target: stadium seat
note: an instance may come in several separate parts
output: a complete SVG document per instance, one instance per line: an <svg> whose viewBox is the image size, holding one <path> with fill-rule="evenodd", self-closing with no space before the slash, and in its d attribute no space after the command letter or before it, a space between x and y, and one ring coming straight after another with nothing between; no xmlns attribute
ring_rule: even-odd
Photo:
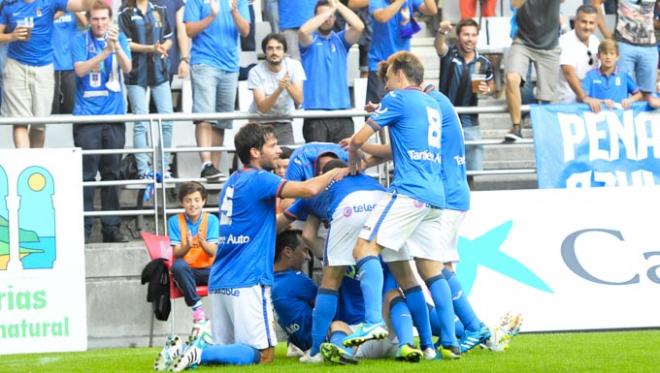
<svg viewBox="0 0 660 373"><path fill-rule="evenodd" d="M166 260L166 264L168 271L173 262L173 252L168 236L157 235L149 232L142 231L140 234L143 240L149 256L151 260L162 258ZM171 334L175 334L175 308L174 303L175 299L183 297L183 295L175 284L170 272L170 298L172 303L170 319L171 323ZM208 295L208 286L196 286L196 292L200 297L204 297ZM153 338L153 320L154 316L152 313L152 323L151 321L149 344L151 347Z"/></svg>

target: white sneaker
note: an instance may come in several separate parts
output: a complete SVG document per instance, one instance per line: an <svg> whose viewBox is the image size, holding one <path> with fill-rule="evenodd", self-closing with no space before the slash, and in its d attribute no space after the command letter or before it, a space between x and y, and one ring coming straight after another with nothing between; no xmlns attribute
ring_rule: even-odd
<svg viewBox="0 0 660 373"><path fill-rule="evenodd" d="M288 343L287 346L287 357L302 357L306 354L305 353L295 345L292 343Z"/></svg>
<svg viewBox="0 0 660 373"><path fill-rule="evenodd" d="M310 355L309 351L306 351L302 357L300 357L299 362L305 364L322 364L324 361L323 356L319 353L318 353L314 355Z"/></svg>
<svg viewBox="0 0 660 373"><path fill-rule="evenodd" d="M507 313L500 319L500 323L495 327L491 329L491 338L485 343L484 347L495 352L502 352L508 349L510 343L513 337L517 335L519 332L523 319L521 314L515 314Z"/></svg>
<svg viewBox="0 0 660 373"><path fill-rule="evenodd" d="M183 351L184 345L182 341L178 335L174 335L172 336L168 336L165 343L163 349L159 353L154 363L154 370L159 371L165 371L170 368L174 361Z"/></svg>
<svg viewBox="0 0 660 373"><path fill-rule="evenodd" d="M435 360L437 356L436 350L435 349L431 347L427 347L427 348L423 350L423 356L425 360Z"/></svg>

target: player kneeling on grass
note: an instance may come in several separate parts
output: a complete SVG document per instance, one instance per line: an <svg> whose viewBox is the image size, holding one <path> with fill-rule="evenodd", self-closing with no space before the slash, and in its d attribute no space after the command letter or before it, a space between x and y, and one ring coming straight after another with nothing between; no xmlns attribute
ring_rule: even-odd
<svg viewBox="0 0 660 373"><path fill-rule="evenodd" d="M209 280L209 298L213 306L212 322L213 338L206 332L202 332L181 355L177 357L171 367L171 371L179 371L199 365L224 364L242 365L273 362L276 342L270 294L273 278L276 225L275 216L276 198L305 198L315 196L325 189L331 181L343 177L347 170L337 170L303 182L289 182L272 173L281 152L272 127L249 123L239 130L234 139L237 156L246 167L230 175L220 195L219 243Z"/></svg>

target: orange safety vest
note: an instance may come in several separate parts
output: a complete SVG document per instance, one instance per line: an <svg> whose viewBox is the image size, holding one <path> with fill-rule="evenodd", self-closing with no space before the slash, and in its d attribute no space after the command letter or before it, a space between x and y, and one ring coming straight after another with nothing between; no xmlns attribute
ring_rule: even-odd
<svg viewBox="0 0 660 373"><path fill-rule="evenodd" d="M183 258L188 263L191 268L206 268L211 267L214 257L208 255L201 246L201 245L196 234L193 238L193 245ZM187 242L188 228L184 214L178 214L179 227L181 235L181 243ZM201 217L201 221L198 228L198 233L201 233L204 238L206 238L208 214L205 211Z"/></svg>

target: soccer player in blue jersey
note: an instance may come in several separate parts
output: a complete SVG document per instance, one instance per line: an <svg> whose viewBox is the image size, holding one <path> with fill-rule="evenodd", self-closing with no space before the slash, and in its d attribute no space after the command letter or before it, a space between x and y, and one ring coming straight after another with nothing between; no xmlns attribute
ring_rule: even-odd
<svg viewBox="0 0 660 373"><path fill-rule="evenodd" d="M362 230L353 254L357 260L366 309L365 322L356 332L345 340L345 345L357 345L367 340L382 338L387 335L381 313L382 297L378 289L382 289L383 279L378 255L382 253L383 260L387 263L402 289L411 289L419 286L407 261L411 257L415 258L418 268L432 295L442 326L440 349L444 358L459 358L460 348L454 332L454 314L449 284L442 275L443 266L440 247L435 237L439 236L442 209L446 207L445 194L442 178L441 129L441 108L435 100L423 92L419 86L423 79L423 66L417 57L408 52L399 52L388 58L387 85L390 90L364 127L352 137L349 143L349 154L351 169L358 167L361 160L358 152L372 134L384 127L388 127L391 140L391 150L395 166L395 175L387 195L377 204ZM430 333L428 311L425 307L417 306L420 313L416 324L420 330L422 349L429 349ZM421 243L413 246L404 244L412 237ZM413 301L417 305L423 301Z"/></svg>
<svg viewBox="0 0 660 373"><path fill-rule="evenodd" d="M210 336L203 332L183 354L176 359L172 367L175 372L199 364L239 364L268 363L274 359L275 334L273 326L270 290L273 283L273 273L276 227L276 197L289 198L307 198L320 194L332 180L342 179L347 169L338 169L303 182L288 182L271 172L274 168L280 152L272 127L249 123L239 130L234 139L237 155L245 167L230 176L220 195L220 218L219 243L208 284L210 300L213 306L212 323L215 345L209 344Z"/></svg>

